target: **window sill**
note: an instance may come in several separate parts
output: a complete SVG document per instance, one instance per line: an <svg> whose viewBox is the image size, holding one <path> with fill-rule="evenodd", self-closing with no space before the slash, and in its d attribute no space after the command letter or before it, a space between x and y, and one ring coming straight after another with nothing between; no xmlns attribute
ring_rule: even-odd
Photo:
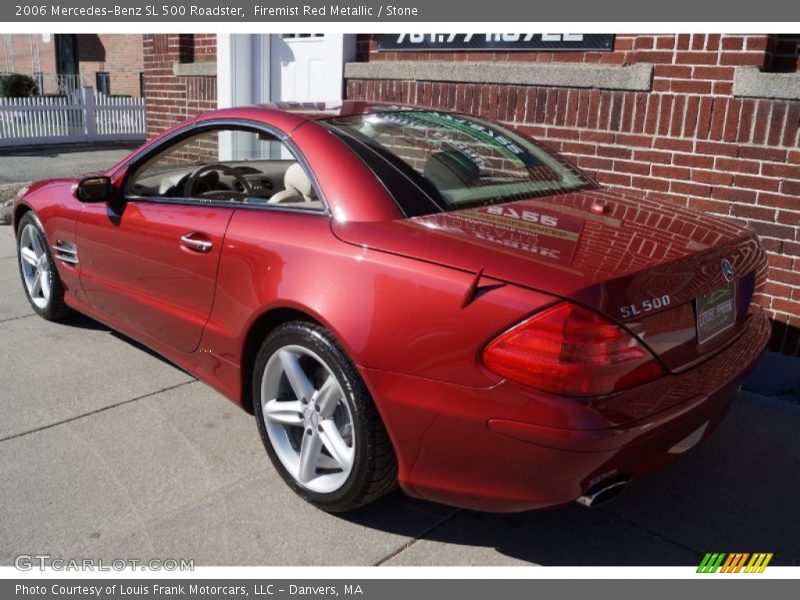
<svg viewBox="0 0 800 600"><path fill-rule="evenodd" d="M173 64L173 74L176 76L217 76L217 67L215 61L208 61L187 63L183 63L175 61Z"/></svg>
<svg viewBox="0 0 800 600"><path fill-rule="evenodd" d="M371 62L353 62L345 64L345 78L350 79L431 81L442 82L478 83L600 89L610 90L651 91L653 65L644 63L627 66L563 63L536 64L521 62L498 63L492 62L399 61L380 60Z"/></svg>
<svg viewBox="0 0 800 600"><path fill-rule="evenodd" d="M763 72L754 67L736 67L733 84L733 95L737 97L764 98L769 99L800 100L800 72L777 73Z"/></svg>

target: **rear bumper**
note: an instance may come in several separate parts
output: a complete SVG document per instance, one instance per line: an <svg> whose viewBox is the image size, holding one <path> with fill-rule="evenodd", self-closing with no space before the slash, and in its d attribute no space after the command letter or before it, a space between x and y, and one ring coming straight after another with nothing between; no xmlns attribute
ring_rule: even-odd
<svg viewBox="0 0 800 600"><path fill-rule="evenodd" d="M736 341L712 359L680 375L671 375L636 389L592 402L552 396L506 381L490 388L478 389L377 370L362 369L394 443L398 457L400 486L410 495L467 508L503 512L521 511L569 502L581 496L589 487L608 477L623 475L635 478L667 464L707 437L723 418L741 382L765 348L769 335L769 321L760 309L753 314L746 330Z"/></svg>

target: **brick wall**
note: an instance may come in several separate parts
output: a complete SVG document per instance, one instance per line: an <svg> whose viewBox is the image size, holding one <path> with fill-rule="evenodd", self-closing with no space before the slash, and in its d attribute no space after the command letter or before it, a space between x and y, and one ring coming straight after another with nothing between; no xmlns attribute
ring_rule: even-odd
<svg viewBox="0 0 800 600"><path fill-rule="evenodd" d="M144 83L145 89L148 138L155 136L172 126L186 119L206 111L216 109L216 77L207 75L177 76L175 72L175 63L189 64L197 62L208 62L216 60L216 36L212 34L145 34L144 39Z"/></svg>
<svg viewBox="0 0 800 600"><path fill-rule="evenodd" d="M109 72L110 77L110 89L112 94L124 94L134 96L140 96L140 74L143 69L143 36L139 34L77 34L79 66L79 71L86 85L95 86L95 74L99 71Z"/></svg>
<svg viewBox="0 0 800 600"><path fill-rule="evenodd" d="M34 71L34 55L38 54L39 64L39 70L44 72L55 73L55 49L54 36L50 34L49 41L45 42L41 34L1 34L0 39L0 72L14 72L32 75Z"/></svg>
<svg viewBox="0 0 800 600"><path fill-rule="evenodd" d="M215 34L195 34L192 36L194 46L193 59L198 62L209 61L216 61L217 38Z"/></svg>
<svg viewBox="0 0 800 600"><path fill-rule="evenodd" d="M651 92L642 92L420 81L348 80L346 88L347 98L454 109L509 123L556 149L604 184L625 190L637 190L652 198L674 202L749 225L759 233L768 252L770 266L765 303L775 320L772 348L797 353L800 340L800 102L733 97L732 91L735 66L750 66L788 70L797 69L799 35L617 35L613 52L538 53L534 52L378 53L375 36L358 36L358 60L528 61L543 62L559 61L624 65L647 62L655 65Z"/></svg>
<svg viewBox="0 0 800 600"><path fill-rule="evenodd" d="M83 85L95 86L95 72L104 71L110 73L112 93L138 96L140 91L139 76L143 66L143 54L142 35L138 34L77 34L78 65ZM48 86L53 84L57 69L56 65L55 34L50 35L48 41L44 41L42 34L3 34L0 38L0 71L16 72L31 75L36 71L36 59L38 55L38 69L49 77ZM54 87L45 91L55 91Z"/></svg>

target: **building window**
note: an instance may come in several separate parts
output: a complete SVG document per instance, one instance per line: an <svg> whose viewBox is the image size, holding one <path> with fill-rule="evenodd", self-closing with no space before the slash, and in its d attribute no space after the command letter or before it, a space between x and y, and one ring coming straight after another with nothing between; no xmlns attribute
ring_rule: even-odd
<svg viewBox="0 0 800 600"><path fill-rule="evenodd" d="M106 95L111 95L110 72L100 71L95 73L95 87L97 92Z"/></svg>
<svg viewBox="0 0 800 600"><path fill-rule="evenodd" d="M800 34L771 34L768 37L763 70L773 72L792 72L797 71L800 61Z"/></svg>

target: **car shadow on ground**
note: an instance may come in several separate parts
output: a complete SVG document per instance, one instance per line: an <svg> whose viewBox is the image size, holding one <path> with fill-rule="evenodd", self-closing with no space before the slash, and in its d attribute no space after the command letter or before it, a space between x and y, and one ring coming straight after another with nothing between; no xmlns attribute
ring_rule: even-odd
<svg viewBox="0 0 800 600"><path fill-rule="evenodd" d="M696 566L706 552L774 552L773 565L800 565L798 538L800 451L796 433L800 430L800 404L790 398L770 398L742 392L734 403L730 416L705 443L660 472L633 483L620 498L603 506L589 509L575 504L538 511L505 515L452 509L407 498L399 492L344 518L361 525L406 535L404 524L394 521L393 515L417 511L442 512L442 521L423 536L424 540L457 546L447 552L439 547L437 563L459 564L458 546L483 546L515 559L545 565L670 565ZM419 557L429 561L433 551Z"/></svg>
<svg viewBox="0 0 800 600"><path fill-rule="evenodd" d="M128 344L166 364L170 365L183 371L184 370L153 350L136 340L108 327L102 323L82 314L77 313L57 322L57 324L69 327L73 327L87 330L102 331L106 332L110 335Z"/></svg>

